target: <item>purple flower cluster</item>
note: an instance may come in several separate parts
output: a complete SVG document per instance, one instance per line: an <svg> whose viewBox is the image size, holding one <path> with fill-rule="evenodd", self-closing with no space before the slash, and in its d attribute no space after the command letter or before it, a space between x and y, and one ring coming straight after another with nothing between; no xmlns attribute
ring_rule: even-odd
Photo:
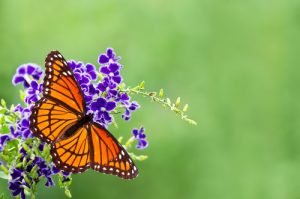
<svg viewBox="0 0 300 199"><path fill-rule="evenodd" d="M100 66L98 72L94 65L90 64L83 64L82 62L70 61L68 62L74 74L84 93L84 97L86 101L87 109L87 113L94 113L94 121L99 123L106 127L112 122L113 118L112 114L118 106L123 108L124 112L122 116L123 119L128 120L131 118L131 113L139 108L138 102L132 102L129 96L125 93L123 93L118 90L118 86L121 84L122 80L121 72L122 66L118 61L120 58L116 56L115 52L110 47L105 53L100 55L98 59L98 63Z"/></svg>
<svg viewBox="0 0 300 199"><path fill-rule="evenodd" d="M142 127L139 129L133 129L132 133L134 137L138 142L136 148L139 149L143 149L147 147L148 145L148 141L146 139L145 129Z"/></svg>
<svg viewBox="0 0 300 199"><path fill-rule="evenodd" d="M21 65L17 70L15 75L14 76L12 81L13 85L22 84L23 84L24 87L26 92L25 103L30 104L38 101L40 93L42 92L42 84L38 82L42 79L43 73L41 67L37 65L33 64L24 64L26 65Z"/></svg>
<svg viewBox="0 0 300 199"><path fill-rule="evenodd" d="M29 164L24 167L23 166L16 168L12 169L11 173L10 174L9 189L14 197L19 195L22 199L25 199L25 187L29 188L30 189L33 183L37 183L41 177L45 177L46 181L45 186L49 187L50 186L54 186L54 184L53 180L51 176L52 176L54 172L53 169L54 167L51 163L50 165L46 163L46 161L42 158L38 156L36 156L32 159L25 149L21 147L20 152L21 155L20 162L30 162L30 164ZM39 149L43 149L44 144L40 144ZM33 175L32 172L36 172L36 175ZM31 175L27 175L30 174L31 172ZM33 170L36 169L36 171ZM25 178L26 175L26 180Z"/></svg>
<svg viewBox="0 0 300 199"><path fill-rule="evenodd" d="M25 108L23 107L20 104L16 106L14 111L19 114L19 115L21 119L17 121L16 126L17 127L10 126L10 130L11 134L14 138L19 138L26 139L32 137L31 130L30 132L29 125L29 119L31 112L31 105Z"/></svg>
<svg viewBox="0 0 300 199"><path fill-rule="evenodd" d="M120 58L116 54L110 47L106 52L98 57L98 61L99 67L96 67L90 63L86 64L72 60L68 62L83 92L86 103L87 113L93 113L95 122L98 122L105 127L112 123L113 119L113 114L122 112L122 118L127 121L130 120L132 112L136 111L140 107L138 103L131 100L127 93L120 91L119 87L123 80L121 74L122 66L119 62ZM32 106L41 98L43 88L43 84L42 80L44 75L41 67L34 64L26 64L19 67L14 76L12 81L14 85L23 84L25 91L25 99L24 97L25 106L17 105L14 110L18 117L15 125L9 127L11 133L0 135L0 153L9 141L17 138L25 141L32 136L29 126L29 118ZM21 156L20 162L32 162L25 167L19 167L11 169L10 173L9 188L14 196L19 196L25 199L25 188L31 188L32 183L37 183L41 177L47 178L46 186L53 186L54 184L51 176L59 172L52 164L48 165L43 158L36 155L31 157L22 147L19 152ZM142 149L148 146L144 132L144 128L133 130L134 138L138 141L137 148ZM38 175L34 177L26 174L31 173L34 167ZM38 148L43 151L44 146L43 142ZM67 176L68 172L63 174Z"/></svg>

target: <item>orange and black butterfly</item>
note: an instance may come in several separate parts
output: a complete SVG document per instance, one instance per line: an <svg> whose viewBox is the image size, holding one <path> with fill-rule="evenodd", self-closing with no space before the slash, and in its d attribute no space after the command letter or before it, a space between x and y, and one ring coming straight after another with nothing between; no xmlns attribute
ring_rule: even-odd
<svg viewBox="0 0 300 199"><path fill-rule="evenodd" d="M138 175L138 171L132 160L126 151L110 132L100 125L92 121L93 115L86 113L86 104L83 93L68 64L63 57L58 51L52 51L47 57L45 61L46 73L43 85L43 97L34 105L30 119L30 128L33 134L44 142L51 144L51 153L53 161L57 168L68 172L77 173L82 172L89 168L91 168L102 173L115 175L125 179L130 179L134 178Z"/></svg>

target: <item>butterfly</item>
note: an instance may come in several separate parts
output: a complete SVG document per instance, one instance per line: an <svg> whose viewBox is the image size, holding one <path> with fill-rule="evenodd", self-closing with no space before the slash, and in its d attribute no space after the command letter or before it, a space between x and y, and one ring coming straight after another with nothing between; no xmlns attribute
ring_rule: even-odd
<svg viewBox="0 0 300 199"><path fill-rule="evenodd" d="M105 128L99 124L93 121L93 113L86 114L86 104L83 93L70 67L62 55L57 51L51 51L46 58L45 63L46 70L43 85L43 97L33 106L30 118L30 128L32 133L42 141L51 145L51 154L53 162L58 169L68 172L75 173L81 173L89 168L107 174L115 175L124 179L133 179L138 175L138 171L135 165L129 155L123 147L111 133Z"/></svg>

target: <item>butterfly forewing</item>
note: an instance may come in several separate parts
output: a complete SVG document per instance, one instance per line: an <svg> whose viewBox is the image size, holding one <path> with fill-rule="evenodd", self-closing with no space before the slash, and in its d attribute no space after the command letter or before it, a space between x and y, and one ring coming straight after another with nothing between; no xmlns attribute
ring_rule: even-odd
<svg viewBox="0 0 300 199"><path fill-rule="evenodd" d="M82 92L76 80L75 79L72 71L63 57L58 51L52 51L47 57L45 61L46 71L46 75L44 81L44 85L43 83L44 89L43 94L55 100L59 101L69 107L75 111L79 114L84 114L85 110L85 103Z"/></svg>
<svg viewBox="0 0 300 199"><path fill-rule="evenodd" d="M32 110L32 113L30 117L30 127L33 134L38 137L43 141L49 143L55 141L61 134L63 132L70 127L75 124L78 120L78 116L68 109L62 105L57 103L56 101L51 100L44 97L36 103Z"/></svg>

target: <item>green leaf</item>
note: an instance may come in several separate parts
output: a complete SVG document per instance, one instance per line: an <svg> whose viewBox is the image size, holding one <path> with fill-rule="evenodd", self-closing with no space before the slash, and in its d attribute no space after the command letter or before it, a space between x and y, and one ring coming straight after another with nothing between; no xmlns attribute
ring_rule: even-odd
<svg viewBox="0 0 300 199"><path fill-rule="evenodd" d="M0 171L0 178L7 180L8 180L8 175L6 174L2 171Z"/></svg>
<svg viewBox="0 0 300 199"><path fill-rule="evenodd" d="M170 107L171 105L171 100L168 98L166 98L166 102Z"/></svg>
<svg viewBox="0 0 300 199"><path fill-rule="evenodd" d="M123 137L121 135L118 139L118 142L121 143L122 143Z"/></svg>
<svg viewBox="0 0 300 199"><path fill-rule="evenodd" d="M25 100L26 94L24 90L20 90L19 93L20 91L20 98L23 102Z"/></svg>
<svg viewBox="0 0 300 199"><path fill-rule="evenodd" d="M188 108L188 104L185 104L184 109L183 107L183 112L186 112Z"/></svg>
<svg viewBox="0 0 300 199"><path fill-rule="evenodd" d="M162 88L159 90L159 97L161 97L162 98L164 94L164 92Z"/></svg>
<svg viewBox="0 0 300 199"><path fill-rule="evenodd" d="M176 100L175 105L175 107L178 107L180 104L181 98L179 96Z"/></svg>
<svg viewBox="0 0 300 199"><path fill-rule="evenodd" d="M8 134L10 131L8 126L7 125L3 125L2 130L2 131L4 134Z"/></svg>
<svg viewBox="0 0 300 199"><path fill-rule="evenodd" d="M0 108L0 114L5 114L7 111L5 108Z"/></svg>
<svg viewBox="0 0 300 199"><path fill-rule="evenodd" d="M147 157L149 156L143 155L138 155L140 156L136 156L136 160L143 161L149 158Z"/></svg>
<svg viewBox="0 0 300 199"><path fill-rule="evenodd" d="M67 188L65 188L65 194L68 198L72 198L72 196L70 190Z"/></svg>
<svg viewBox="0 0 300 199"><path fill-rule="evenodd" d="M185 119L187 122L193 125L197 125L197 122L191 119Z"/></svg>
<svg viewBox="0 0 300 199"><path fill-rule="evenodd" d="M142 91L145 87L145 81L142 81L139 86L139 87Z"/></svg>
<svg viewBox="0 0 300 199"><path fill-rule="evenodd" d="M6 107L6 103L4 99L1 99L1 105L4 107Z"/></svg>

